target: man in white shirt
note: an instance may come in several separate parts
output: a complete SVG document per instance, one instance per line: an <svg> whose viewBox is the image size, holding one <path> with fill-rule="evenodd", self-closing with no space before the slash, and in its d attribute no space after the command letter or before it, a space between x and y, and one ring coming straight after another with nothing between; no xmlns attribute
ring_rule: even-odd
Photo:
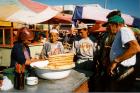
<svg viewBox="0 0 140 93"><path fill-rule="evenodd" d="M125 26L124 19L121 17L117 15L114 16L109 18L107 24L106 22L107 26L107 29L113 33L116 34L115 38L112 45L110 53L110 60L111 62L109 67L108 68L108 73L112 78L116 73L119 74L117 73L122 73L120 68L122 67L124 68L128 68L134 66L136 63L136 53L140 52L140 47L135 37L133 32L130 28L126 27ZM124 91L126 91L125 89Z"/></svg>

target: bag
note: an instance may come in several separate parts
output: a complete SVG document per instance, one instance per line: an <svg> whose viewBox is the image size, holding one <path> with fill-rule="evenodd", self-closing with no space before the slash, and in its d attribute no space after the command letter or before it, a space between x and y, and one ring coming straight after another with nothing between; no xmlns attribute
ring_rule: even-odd
<svg viewBox="0 0 140 93"><path fill-rule="evenodd" d="M122 80L126 78L128 76L134 72L134 67L126 67L128 68L124 67L119 69L121 70L120 71L119 76L117 80Z"/></svg>
<svg viewBox="0 0 140 93"><path fill-rule="evenodd" d="M120 65L121 66L118 66L115 72L115 75L111 78L114 80L115 80L119 81L124 79L131 75L134 71L134 67L133 66L129 67L125 67Z"/></svg>
<svg viewBox="0 0 140 93"><path fill-rule="evenodd" d="M15 68L14 67L12 68L8 68L3 70L3 75L8 77L8 80L9 78L12 82L13 84L14 82L15 72ZM25 76L26 78L29 74L27 70L25 70Z"/></svg>

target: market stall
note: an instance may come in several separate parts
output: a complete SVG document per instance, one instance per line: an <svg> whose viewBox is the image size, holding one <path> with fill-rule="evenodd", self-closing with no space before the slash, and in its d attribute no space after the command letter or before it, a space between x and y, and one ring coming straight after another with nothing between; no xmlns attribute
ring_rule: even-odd
<svg viewBox="0 0 140 93"><path fill-rule="evenodd" d="M10 68L3 70L3 76L6 76L4 77L3 78L3 82L1 87L0 85L1 90L0 91L9 92L49 92L53 93L60 92L78 92L76 93L82 92L87 93L89 90L88 81L89 77L88 77L84 74L88 74L88 71L85 73L78 71L74 70L75 64L73 61L74 54L72 53L69 53L65 54L53 55L49 56L48 60L40 61L35 62L30 64L31 68L29 72L26 68L25 70L25 66L23 63L22 65L17 63L15 67L16 68ZM10 82L8 82L6 83L6 80ZM31 79L31 78L35 78L36 79ZM8 87L5 85L6 84L8 85ZM63 56L63 60L62 58ZM66 61L63 61L64 60ZM5 78L6 77L8 78Z"/></svg>
<svg viewBox="0 0 140 93"><path fill-rule="evenodd" d="M48 29L43 30L45 29L44 28L42 24L42 28L37 28L37 26L35 27L30 28L31 27L28 25L35 24L36 24L50 19L57 15L57 14L61 12L47 5L42 4L31 0L7 0L9 1L3 0L0 4L0 11L1 9L0 16L0 66L9 66L10 60L10 55L11 49L15 40L16 34L19 28L24 27L22 26L27 26L28 27L34 32L36 39L35 37L34 43L30 46L32 53L32 57L35 57L36 52L40 52L42 48L42 44L37 43L41 40L38 39L41 38L37 35L45 34L45 35L47 39L47 33ZM17 25L21 24L23 25L19 27L14 27L15 22L16 22L19 24Z"/></svg>

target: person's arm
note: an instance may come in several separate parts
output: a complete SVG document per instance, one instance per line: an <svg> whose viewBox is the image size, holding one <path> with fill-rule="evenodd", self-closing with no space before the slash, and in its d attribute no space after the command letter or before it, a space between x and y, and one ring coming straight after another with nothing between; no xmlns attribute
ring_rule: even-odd
<svg viewBox="0 0 140 93"><path fill-rule="evenodd" d="M27 52L28 50L29 58L26 59L25 65L29 65L33 62L35 61L32 61L32 60L29 47L26 47Z"/></svg>
<svg viewBox="0 0 140 93"><path fill-rule="evenodd" d="M76 41L74 41L72 46L72 50L71 50L74 54L75 56L76 54Z"/></svg>
<svg viewBox="0 0 140 93"><path fill-rule="evenodd" d="M128 47L128 48L124 53L116 58L115 58L113 62L120 63L125 60L131 57L137 53L140 52L140 47L137 41L138 40L133 40L131 41L125 44L127 45L124 45Z"/></svg>
<svg viewBox="0 0 140 93"><path fill-rule="evenodd" d="M76 45L76 41L74 41L72 47L71 52L74 53L74 57L73 61L76 62L77 62L77 56Z"/></svg>
<svg viewBox="0 0 140 93"><path fill-rule="evenodd" d="M60 43L60 46L61 54L65 53L64 52L64 47L62 43Z"/></svg>
<svg viewBox="0 0 140 93"><path fill-rule="evenodd" d="M47 59L47 54L45 53L47 53L46 49L47 45L46 42L43 46L40 56L40 59Z"/></svg>
<svg viewBox="0 0 140 93"><path fill-rule="evenodd" d="M121 55L114 59L114 61L117 61L119 63L131 57L137 53L138 52L140 52L140 47L135 37L133 32L130 28L125 27L121 28L121 36L122 46L126 46L124 47L128 49Z"/></svg>
<svg viewBox="0 0 140 93"><path fill-rule="evenodd" d="M107 70L110 72L108 72L111 76L114 75L114 71L113 73L114 70L117 66L119 64L123 61L131 57L137 53L140 52L140 47L137 41L138 40L133 40L127 43L126 44L126 45L128 48L123 54L114 59L110 65L109 69Z"/></svg>

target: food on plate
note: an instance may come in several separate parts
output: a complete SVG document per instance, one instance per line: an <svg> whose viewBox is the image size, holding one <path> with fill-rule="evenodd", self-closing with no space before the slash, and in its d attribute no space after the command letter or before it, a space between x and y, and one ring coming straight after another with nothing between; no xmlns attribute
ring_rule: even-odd
<svg viewBox="0 0 140 93"><path fill-rule="evenodd" d="M73 61L74 54L72 53L67 53L65 54L61 54L53 55L49 56L47 65L46 62L45 65L41 64L41 62L43 62L45 61L40 61L40 63L36 63L38 64L34 65L35 63L30 65L33 67L34 67L42 69L57 70L61 70L70 69L74 67L75 67L75 63Z"/></svg>
<svg viewBox="0 0 140 93"><path fill-rule="evenodd" d="M75 63L73 61L74 54L72 53L67 53L63 54L53 55L49 56L48 60L49 62L49 63L47 67L48 69L57 70L70 69L74 67L75 67Z"/></svg>
<svg viewBox="0 0 140 93"><path fill-rule="evenodd" d="M56 64L58 65L54 64L50 64L46 67L49 69L54 70L59 70L70 69L74 67L75 67L74 61L73 63L65 64Z"/></svg>

